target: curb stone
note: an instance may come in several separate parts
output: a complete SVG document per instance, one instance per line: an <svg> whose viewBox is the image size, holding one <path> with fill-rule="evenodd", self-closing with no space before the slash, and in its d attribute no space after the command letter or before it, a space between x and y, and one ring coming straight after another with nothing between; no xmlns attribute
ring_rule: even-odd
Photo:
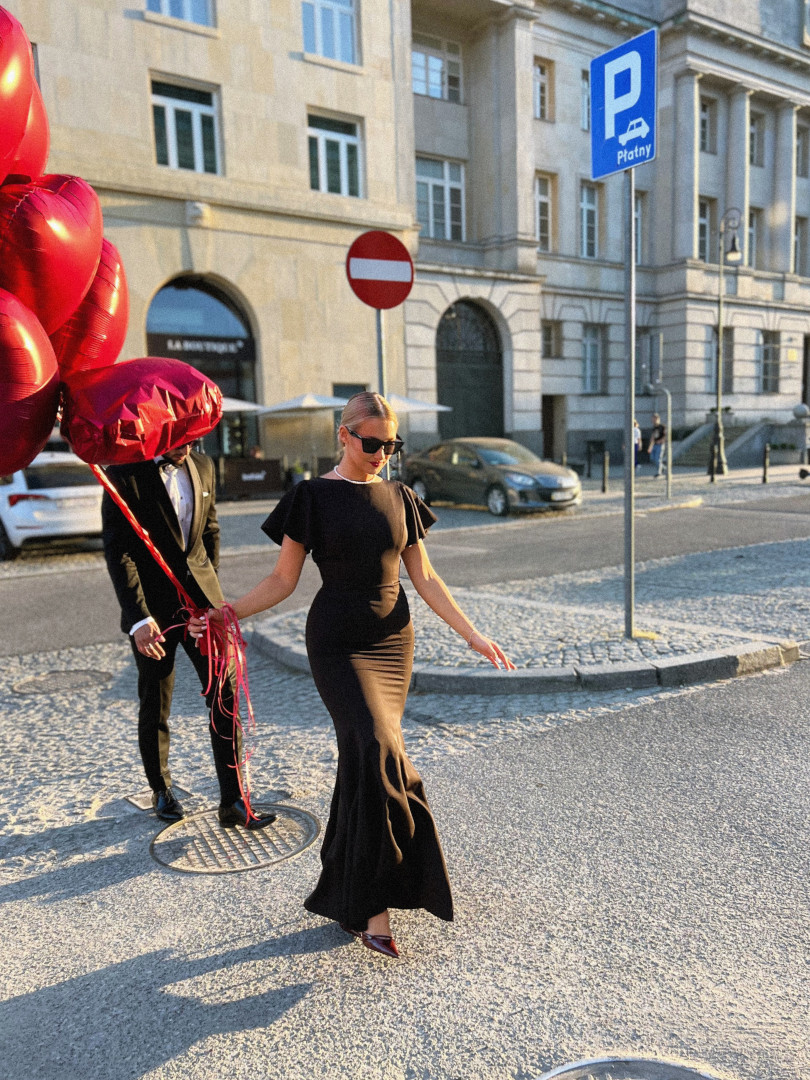
<svg viewBox="0 0 810 1080"><path fill-rule="evenodd" d="M508 674L483 668L458 669L431 665L414 665L410 689L417 692L490 695L559 693L578 689L597 690L628 688L666 687L726 679L787 665L799 660L799 646L794 642L751 641L731 650L701 652L640 663L624 662L564 667L522 668ZM251 648L261 655L293 670L309 672L309 664L304 645L289 635L273 632L272 618L252 628L247 635Z"/></svg>

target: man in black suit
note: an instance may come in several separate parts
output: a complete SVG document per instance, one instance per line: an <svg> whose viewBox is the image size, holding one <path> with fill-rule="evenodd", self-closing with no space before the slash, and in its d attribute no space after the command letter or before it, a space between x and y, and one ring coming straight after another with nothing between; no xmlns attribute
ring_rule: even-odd
<svg viewBox="0 0 810 1080"><path fill-rule="evenodd" d="M129 636L138 671L139 718L138 727L139 747L156 814L165 821L179 821L185 813L173 793L168 761L170 734L168 725L175 674L175 656L178 645L182 645L199 675L204 690L208 683L208 660L184 632L180 610L182 603L173 584L107 492L102 501L103 540L106 562L122 612L121 627ZM160 459L109 468L106 473L194 603L204 608L221 605L224 599L217 574L219 555L219 527L216 514L214 462L203 454L192 452L190 443L169 452ZM228 710L233 708L233 673L223 689L221 706L213 689L207 696L213 753L221 795L218 821L227 828L239 824L258 829L270 824L276 816L248 817L240 790L236 764L241 758L240 732Z"/></svg>

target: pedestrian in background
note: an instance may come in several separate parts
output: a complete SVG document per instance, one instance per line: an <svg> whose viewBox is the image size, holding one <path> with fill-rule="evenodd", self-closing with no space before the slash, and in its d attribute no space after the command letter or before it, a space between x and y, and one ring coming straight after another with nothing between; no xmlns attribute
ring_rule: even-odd
<svg viewBox="0 0 810 1080"><path fill-rule="evenodd" d="M650 456L651 463L655 470L654 476L659 477L663 475L664 456L666 444L666 427L661 421L659 414L654 413L652 417L653 425L648 446L648 452Z"/></svg>
<svg viewBox="0 0 810 1080"><path fill-rule="evenodd" d="M634 418L633 425L633 456L634 470L637 469L639 463L642 444L642 432L637 420Z"/></svg>
<svg viewBox="0 0 810 1080"><path fill-rule="evenodd" d="M383 480L379 474L389 457L401 449L396 416L388 402L376 393L359 393L344 408L338 435L344 451L340 463L322 477L304 481L288 492L261 527L282 548L274 571L232 606L240 620L272 607L294 592L307 554L311 553L322 575L322 587L310 607L306 631L307 652L315 684L335 724L339 754L337 778L321 851L322 871L315 889L305 901L307 910L336 921L368 948L392 957L399 956L390 925L389 908L424 908L442 920L453 920L453 905L445 861L420 776L406 754L400 725L412 672L414 637L408 602L398 577L401 559L418 594L474 650L505 671L514 667L496 643L477 631L431 566L422 540L437 518L402 482ZM191 633L203 632L205 620L191 619ZM221 621L219 612L210 612L211 620Z"/></svg>

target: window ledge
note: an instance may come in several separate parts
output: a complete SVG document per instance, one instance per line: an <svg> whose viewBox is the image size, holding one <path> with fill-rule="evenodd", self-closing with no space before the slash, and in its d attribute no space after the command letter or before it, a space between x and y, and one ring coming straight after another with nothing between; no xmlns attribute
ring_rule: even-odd
<svg viewBox="0 0 810 1080"><path fill-rule="evenodd" d="M142 13L144 21L209 37L220 38L220 30L216 27L212 27L182 19L162 15L151 11L146 10Z"/></svg>
<svg viewBox="0 0 810 1080"><path fill-rule="evenodd" d="M359 75L366 74L364 67L359 64L352 64L342 61L306 52L300 54L301 58L304 62L311 63L330 68L350 74Z"/></svg>

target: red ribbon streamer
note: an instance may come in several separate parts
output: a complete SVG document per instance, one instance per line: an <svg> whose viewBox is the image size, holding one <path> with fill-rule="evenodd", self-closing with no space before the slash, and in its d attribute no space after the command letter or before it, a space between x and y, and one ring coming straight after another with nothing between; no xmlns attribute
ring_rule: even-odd
<svg viewBox="0 0 810 1080"><path fill-rule="evenodd" d="M246 645L234 610L228 603L222 607L223 623L221 627L206 620L206 634L197 641L201 654L208 656L209 679L204 694L215 688L215 702L223 713L233 718L234 728L242 731L244 737L255 733L255 716L250 698L245 653ZM133 529L174 586L182 605L184 621L175 625L185 627L186 635L190 617L206 618L207 609L199 607L185 589L113 483L98 465L90 464L90 468L98 481L111 497ZM243 739L244 752L240 762L237 750L237 740L234 736L233 741L235 765L241 796L245 806L247 822L256 817L251 808L248 766L253 749L247 749L247 738ZM221 696L232 664L235 684L232 710L225 707ZM246 727L241 722L239 716L239 702L243 692L248 720ZM212 702L211 713L212 728L217 732L213 718L214 706Z"/></svg>

